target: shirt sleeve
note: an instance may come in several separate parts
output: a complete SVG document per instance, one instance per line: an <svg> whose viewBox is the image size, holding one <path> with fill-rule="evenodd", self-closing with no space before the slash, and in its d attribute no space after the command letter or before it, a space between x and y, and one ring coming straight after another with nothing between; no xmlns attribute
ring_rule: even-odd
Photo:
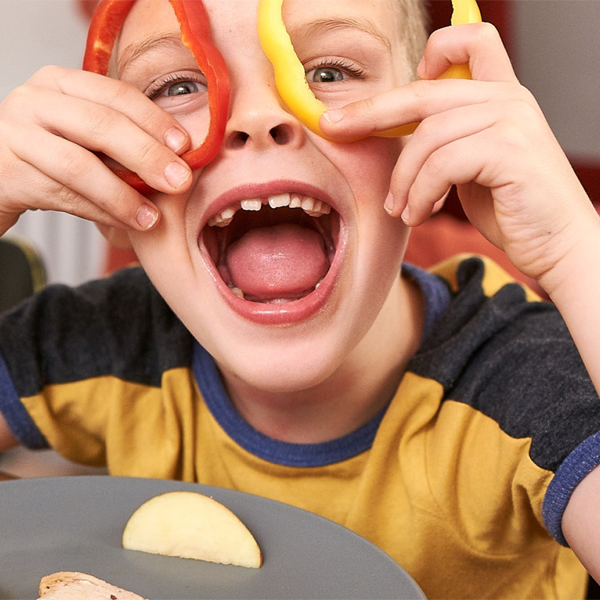
<svg viewBox="0 0 600 600"><path fill-rule="evenodd" d="M29 415L22 403L15 389L7 369L6 363L0 355L0 412L6 421L9 428L20 444L32 449L42 449L48 447L47 441L41 433Z"/></svg>
<svg viewBox="0 0 600 600"><path fill-rule="evenodd" d="M159 387L164 371L190 363L191 337L157 292L141 268L125 269L106 279L88 282L76 288L60 285L51 285L0 317L0 410L10 429L22 445L33 448L56 446L50 433L57 427L74 429L75 414L82 413L75 423L84 436L88 423L94 415L88 412L93 408L95 414L104 414L107 401L107 387L94 384L111 380L128 382L140 388ZM97 425L94 435L100 440L102 433Z"/></svg>
<svg viewBox="0 0 600 600"><path fill-rule="evenodd" d="M600 433L596 433L585 440L568 456L558 469L547 490L543 507L544 521L549 531L557 541L563 545L568 545L562 531L562 517L571 496L577 486L594 468L600 464Z"/></svg>

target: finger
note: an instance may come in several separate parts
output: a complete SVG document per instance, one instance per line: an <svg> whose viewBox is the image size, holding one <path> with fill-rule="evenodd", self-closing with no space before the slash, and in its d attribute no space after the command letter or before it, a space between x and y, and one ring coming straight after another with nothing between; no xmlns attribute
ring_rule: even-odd
<svg viewBox="0 0 600 600"><path fill-rule="evenodd" d="M36 176L36 185L30 184L30 202L34 208L39 208L40 198L46 203L43 208L63 211L91 220L98 220L107 224L140 230L146 230L155 226L161 215L154 204L118 178L93 154L71 142L37 127L21 128L11 144L11 150L18 161L29 165L43 177ZM8 172L6 178L16 180L16 174ZM3 195L10 194L8 189Z"/></svg>
<svg viewBox="0 0 600 600"><path fill-rule="evenodd" d="M3 198L3 214L8 215L13 215L13 222L17 222L19 215L28 210L59 210L65 213L65 207L69 206L73 208L69 213L91 221L122 229L127 229L126 225L107 213L84 197L69 189L61 183L50 179L36 168L15 157L13 161L7 160L3 153L1 167L10 166L13 174L22 180L28 180L27 190L19 189L16 194L5 181L0 182L0 194ZM1 176L4 168L0 168Z"/></svg>
<svg viewBox="0 0 600 600"><path fill-rule="evenodd" d="M458 25L444 28L433 32L428 41L423 58L418 68L419 77L425 79L437 79L452 65L468 64L473 79L481 81L513 82L517 81L511 62L497 30L494 26L488 23L478 23L466 25Z"/></svg>
<svg viewBox="0 0 600 600"><path fill-rule="evenodd" d="M28 111L33 115L33 119L43 128L90 150L104 153L114 159L128 169L137 172L152 188L168 193L176 193L182 191L191 182L191 169L183 160L121 113L101 105L63 95L51 90L45 90L37 94L35 88L29 87L20 93L22 112Z"/></svg>
<svg viewBox="0 0 600 600"><path fill-rule="evenodd" d="M186 163L176 155L186 151L190 144L189 135L173 117L158 107L140 91L125 83L92 73L57 67L46 67L38 72L21 91L19 105L24 106L31 105L37 108L37 119L47 127L59 129L61 134L75 142L95 150L101 151L137 174L152 187L167 193L182 192L191 182L191 171ZM49 95L51 90L56 90L56 96Z"/></svg>
<svg viewBox="0 0 600 600"><path fill-rule="evenodd" d="M102 105L124 115L158 141L163 143L175 153L181 154L189 149L190 141L188 133L173 116L160 108L140 91L124 82L94 73L54 66L48 66L39 70L28 82L34 87L55 89L63 95Z"/></svg>
<svg viewBox="0 0 600 600"><path fill-rule="evenodd" d="M526 90L509 86L518 93L508 99L502 98L472 106L462 106L447 112L437 114L424 121L406 145L398 160L392 179L394 206L388 201L387 211L395 216L399 215L410 200L409 195L427 198L427 189L420 190L416 181L426 163L430 166L431 181L421 180L421 185L432 189L438 184L443 192L449 185L469 182L460 173L467 172L480 183L491 188L500 186L507 182L507 172L519 173L524 158L531 157L531 140L537 140L539 153L549 136L549 129L540 109ZM460 139L473 139L476 134L487 131L496 127L496 140L489 142L493 152L488 155L489 165L497 165L501 159L505 168L495 171L487 166L485 181L479 170L487 165L481 161L481 155L466 148L462 154L442 155L439 150ZM421 213L411 207L411 221ZM432 192L434 201L439 198L437 190ZM449 162L437 164L443 158Z"/></svg>
<svg viewBox="0 0 600 600"><path fill-rule="evenodd" d="M422 123L419 129L406 145L398 160L392 176L391 187L393 191L394 205L388 207L388 212L393 216L399 216L409 203L412 223L414 219L429 216L428 212L434 209L433 205L445 194L450 186L463 181L454 181L450 174L447 178L442 176L446 171L446 163L434 171L432 179L425 190L421 190L417 182L419 176L428 162L430 167L442 156L438 151L457 140L469 137L492 126L497 121L498 115L486 105L481 105L475 114L472 106L463 106L447 112L434 115ZM452 157L451 164L456 164L468 159L465 156ZM421 199L421 208L417 211L417 201L410 202L410 196ZM431 201L431 207L426 208L422 205ZM408 212L403 217L408 217Z"/></svg>
<svg viewBox="0 0 600 600"><path fill-rule="evenodd" d="M319 121L324 133L333 139L344 141L357 139L413 122L421 122L436 114L462 106L472 106L489 101L491 97L505 96L509 93L514 93L513 89L507 90L504 83L487 82L483 83L465 80L448 80L437 81L417 81L406 85L348 105L340 109L327 111Z"/></svg>

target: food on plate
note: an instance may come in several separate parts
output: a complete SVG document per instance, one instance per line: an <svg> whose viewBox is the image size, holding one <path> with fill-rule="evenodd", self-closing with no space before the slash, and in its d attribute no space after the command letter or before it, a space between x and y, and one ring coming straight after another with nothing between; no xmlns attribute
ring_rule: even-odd
<svg viewBox="0 0 600 600"><path fill-rule="evenodd" d="M58 572L42 578L39 588L39 600L146 600L140 596L118 587L90 575L78 572Z"/></svg>
<svg viewBox="0 0 600 600"><path fill-rule="evenodd" d="M262 564L262 553L254 537L238 517L226 507L212 498L196 492L186 491L174 491L155 496L144 503L132 514L124 530L122 543L125 549L141 551L151 553L254 568L259 568Z"/></svg>

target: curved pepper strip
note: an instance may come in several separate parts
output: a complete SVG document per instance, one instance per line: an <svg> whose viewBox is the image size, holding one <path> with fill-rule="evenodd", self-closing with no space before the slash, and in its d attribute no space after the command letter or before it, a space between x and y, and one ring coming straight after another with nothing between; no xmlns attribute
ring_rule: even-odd
<svg viewBox="0 0 600 600"><path fill-rule="evenodd" d="M307 82L304 68L296 54L282 18L282 8L283 0L259 0L258 11L258 30L259 40L264 52L274 68L276 86L281 99L306 127L321 137L328 139L319 127L319 119L327 109L326 105L315 97ZM453 8L452 25L481 22L481 16L476 0L452 0ZM380 137L399 137L413 133L419 123L410 123L399 127L371 134ZM470 78L469 65L454 65L439 78Z"/></svg>
<svg viewBox="0 0 600 600"><path fill-rule="evenodd" d="M223 140L228 116L230 92L230 79L224 59L213 43L210 34L208 16L201 0L170 0L181 29L181 40L192 53L207 79L208 87L210 118L209 130L206 138L199 147L183 154L182 157L193 170L210 163L219 151ZM83 65L84 70L107 75L113 48L125 20L136 0L102 0L96 10L89 29ZM152 190L137 174L129 171L114 171L118 176L131 186L142 192L148 192Z"/></svg>

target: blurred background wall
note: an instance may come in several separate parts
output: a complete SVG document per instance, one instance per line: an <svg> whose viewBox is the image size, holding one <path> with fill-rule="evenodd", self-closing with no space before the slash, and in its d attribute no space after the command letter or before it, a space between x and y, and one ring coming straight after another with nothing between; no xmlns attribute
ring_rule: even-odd
<svg viewBox="0 0 600 600"><path fill-rule="evenodd" d="M600 0L479 0L484 19L495 21L505 38L521 81L534 92L559 140L569 155L593 200L600 201L600 79L598 72L600 57ZM75 0L0 0L0 100L42 66L49 63L78 68L82 57L87 23ZM26 237L42 254L51 280L74 284L99 275L104 267L106 247L93 225L66 215L40 212L24 215L8 235ZM441 25L449 22L450 0L433 0L434 22L439 19Z"/></svg>
<svg viewBox="0 0 600 600"><path fill-rule="evenodd" d="M87 23L74 0L0 0L0 101L13 89L23 83L39 68L47 64L56 64L69 67L80 67L85 42ZM48 212L38 212L24 214L7 235L25 238L41 252L50 281L74 284L96 276L101 270L106 249L100 235L92 224L68 215Z"/></svg>

